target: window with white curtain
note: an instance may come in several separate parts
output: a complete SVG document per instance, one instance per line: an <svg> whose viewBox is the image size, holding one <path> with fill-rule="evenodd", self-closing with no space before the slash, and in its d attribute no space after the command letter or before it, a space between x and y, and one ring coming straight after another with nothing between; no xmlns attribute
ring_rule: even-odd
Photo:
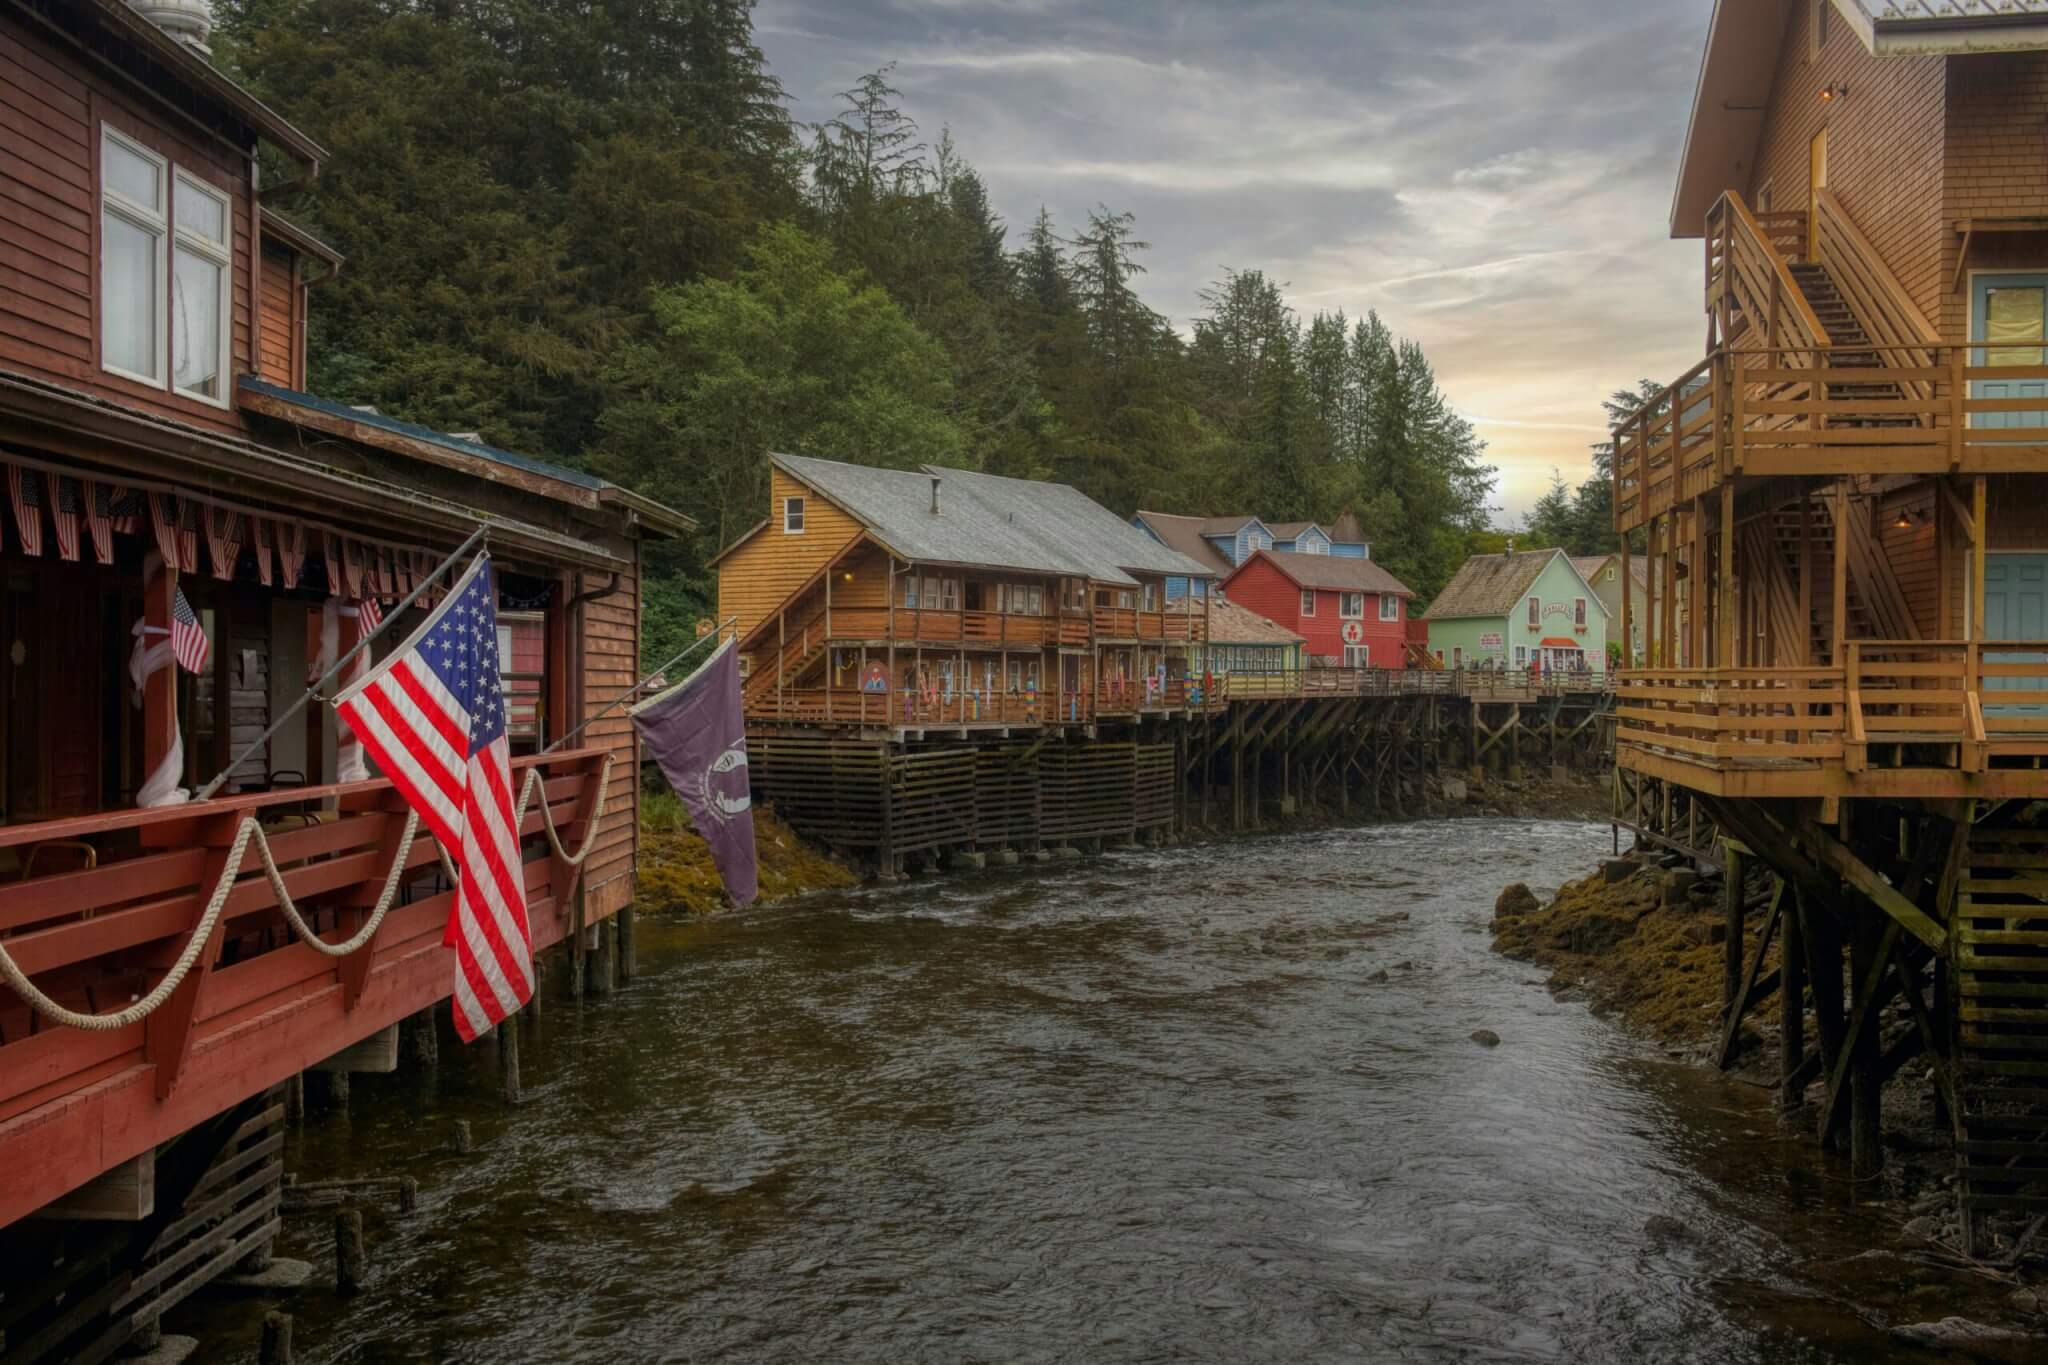
<svg viewBox="0 0 2048 1365"><path fill-rule="evenodd" d="M168 230L169 167L164 159L110 129L104 129L101 152L101 221L100 302L103 368L125 377L160 387L164 383L165 333L162 316Z"/></svg>
<svg viewBox="0 0 2048 1365"><path fill-rule="evenodd" d="M174 178L174 248L172 273L170 347L173 384L179 392L214 403L225 403L227 396L229 294L232 262L228 196L179 171Z"/></svg>

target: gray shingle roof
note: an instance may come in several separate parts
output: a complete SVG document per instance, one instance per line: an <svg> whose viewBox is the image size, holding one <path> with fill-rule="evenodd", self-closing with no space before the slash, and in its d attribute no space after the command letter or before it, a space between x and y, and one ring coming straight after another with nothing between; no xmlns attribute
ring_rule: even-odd
<svg viewBox="0 0 2048 1365"><path fill-rule="evenodd" d="M1162 545L1070 486L1009 478L937 466L911 470L885 469L776 453L773 461L844 509L892 549L910 560L1087 578L1108 584L1133 585L1132 572L1210 577L1213 571ZM932 511L932 482L940 481L939 512Z"/></svg>
<svg viewBox="0 0 2048 1365"><path fill-rule="evenodd" d="M1261 558L1267 559L1301 587L1337 591L1362 591L1394 596L1413 597L1413 591L1375 561L1330 555L1262 550L1246 560L1246 566Z"/></svg>
<svg viewBox="0 0 2048 1365"><path fill-rule="evenodd" d="M1205 566L1220 576L1230 572L1232 565L1204 536L1204 529L1211 519L1140 510L1136 515L1170 548Z"/></svg>
<svg viewBox="0 0 2048 1365"><path fill-rule="evenodd" d="M1212 606L1205 608L1203 599L1187 597L1177 599L1167 607L1171 613L1202 615L1208 610L1208 640L1215 644L1302 644L1306 638L1220 595L1214 598Z"/></svg>
<svg viewBox="0 0 2048 1365"><path fill-rule="evenodd" d="M1550 549L1507 554L1473 555L1467 559L1423 614L1426 619L1505 616L1511 612L1553 557L1563 554L1557 549Z"/></svg>

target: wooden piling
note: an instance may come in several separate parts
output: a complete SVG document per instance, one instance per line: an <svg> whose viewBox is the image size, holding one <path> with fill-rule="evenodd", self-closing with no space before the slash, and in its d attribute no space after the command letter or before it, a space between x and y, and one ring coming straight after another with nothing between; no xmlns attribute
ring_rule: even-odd
<svg viewBox="0 0 2048 1365"><path fill-rule="evenodd" d="M331 1071L323 1073L326 1078L328 1105L332 1110L347 1110L350 1097L350 1073L343 1071Z"/></svg>
<svg viewBox="0 0 2048 1365"><path fill-rule="evenodd" d="M1724 840L1723 851L1724 862L1723 909L1726 932L1724 963L1724 1004L1727 1009L1738 1010L1743 1006L1739 998L1743 988L1744 966L1744 861L1740 852Z"/></svg>
<svg viewBox="0 0 2048 1365"><path fill-rule="evenodd" d="M431 1007L411 1015L408 1025L411 1053L414 1063L422 1069L431 1070L438 1066L439 1049L438 1044L438 1027Z"/></svg>
<svg viewBox="0 0 2048 1365"><path fill-rule="evenodd" d="M1880 1031L1873 1017L1858 1031L1852 1042L1849 1132L1852 1176L1865 1177L1873 1175L1882 1167L1881 1130L1881 1062ZM1851 980L1862 986L1877 966L1881 930L1874 913L1857 914L1851 935ZM1883 993L1873 993L1867 1008L1874 1012Z"/></svg>
<svg viewBox="0 0 2048 1365"><path fill-rule="evenodd" d="M303 1072L298 1072L288 1077L284 1085L285 1099L285 1116L287 1124L295 1126L303 1126L305 1119L305 1077Z"/></svg>
<svg viewBox="0 0 2048 1365"><path fill-rule="evenodd" d="M608 918L597 926L597 947L588 957L588 976L587 989L591 994L610 994L616 985L616 957L615 926Z"/></svg>
<svg viewBox="0 0 2048 1365"><path fill-rule="evenodd" d="M1800 904L1797 895L1785 894L1780 914L1787 917L1779 935L1781 959L1780 1006L1780 1086L1779 1103L1782 1110L1791 1111L1802 1103L1805 1086L1804 987L1804 955L1803 929L1799 922Z"/></svg>
<svg viewBox="0 0 2048 1365"><path fill-rule="evenodd" d="M367 1277L367 1263L364 1243L362 1214L359 1209L348 1207L337 1212L334 1224L336 1263L336 1289L341 1294L352 1295L360 1291Z"/></svg>
<svg viewBox="0 0 2048 1365"><path fill-rule="evenodd" d="M501 1100L508 1105L516 1105L522 1102L519 1053L519 1015L513 1015L500 1023L494 1030L498 1048Z"/></svg>
<svg viewBox="0 0 2048 1365"><path fill-rule="evenodd" d="M469 1155L474 1149L473 1136L471 1126L468 1120L458 1119L453 1123L452 1142L455 1152L460 1155Z"/></svg>
<svg viewBox="0 0 2048 1365"><path fill-rule="evenodd" d="M258 1359L260 1365L292 1365L293 1355L292 1337L293 1321L292 1315L279 1311L270 1311L264 1318Z"/></svg>
<svg viewBox="0 0 2048 1365"><path fill-rule="evenodd" d="M410 1215L417 1212L419 1199L418 1178L408 1175L400 1177L398 1188L398 1196L399 1212L403 1215Z"/></svg>
<svg viewBox="0 0 2048 1365"><path fill-rule="evenodd" d="M637 975L637 964L635 911L630 904L618 911L615 917L617 938L617 978L621 984L629 982Z"/></svg>

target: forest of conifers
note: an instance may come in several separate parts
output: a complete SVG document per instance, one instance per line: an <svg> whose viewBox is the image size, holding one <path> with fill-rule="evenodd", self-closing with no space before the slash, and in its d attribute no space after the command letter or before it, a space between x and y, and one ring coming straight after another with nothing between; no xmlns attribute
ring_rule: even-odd
<svg viewBox="0 0 2048 1365"><path fill-rule="evenodd" d="M933 462L1071 483L1117 511L1250 512L1278 520L1357 514L1379 558L1427 599L1473 548L1493 548L1484 445L1446 401L1419 346L1393 336L1377 316L1295 315L1277 283L1250 264L1216 279L1188 336L1143 301L1141 225L1107 205L1076 221L1001 222L965 148L915 122L881 70L857 82L824 125L796 123L755 39L747 0L220 0L215 59L331 151L317 180L265 198L346 253L346 268L314 297L309 383L317 393L598 472L697 517L695 542L669 548L648 581L648 655L659 658L704 608L707 558L763 516L769 449L895 466ZM1554 541L1605 536L1591 488L1553 494Z"/></svg>

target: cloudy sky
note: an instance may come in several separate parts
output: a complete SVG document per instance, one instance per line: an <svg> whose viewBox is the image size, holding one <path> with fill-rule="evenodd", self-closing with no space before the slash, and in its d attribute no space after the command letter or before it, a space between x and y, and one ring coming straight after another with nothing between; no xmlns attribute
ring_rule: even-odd
<svg viewBox="0 0 2048 1365"><path fill-rule="evenodd" d="M1197 292L1226 268L1259 268L1285 284L1298 311L1377 309L1393 329L1422 343L1454 405L1477 424L1500 471L1503 515L1515 518L1547 487L1553 467L1575 482L1587 471L1586 444L1602 436L1601 396L1643 375L1671 379L1696 360L1704 337L1698 242L1670 242L1664 226L1709 7L1706 0L988 0L759 0L756 35L802 120L829 118L858 75L892 60L904 107L930 139L948 126L1017 236L1043 203L1069 229L1096 203L1133 211L1149 251L1145 296L1184 330L1201 309Z"/></svg>

